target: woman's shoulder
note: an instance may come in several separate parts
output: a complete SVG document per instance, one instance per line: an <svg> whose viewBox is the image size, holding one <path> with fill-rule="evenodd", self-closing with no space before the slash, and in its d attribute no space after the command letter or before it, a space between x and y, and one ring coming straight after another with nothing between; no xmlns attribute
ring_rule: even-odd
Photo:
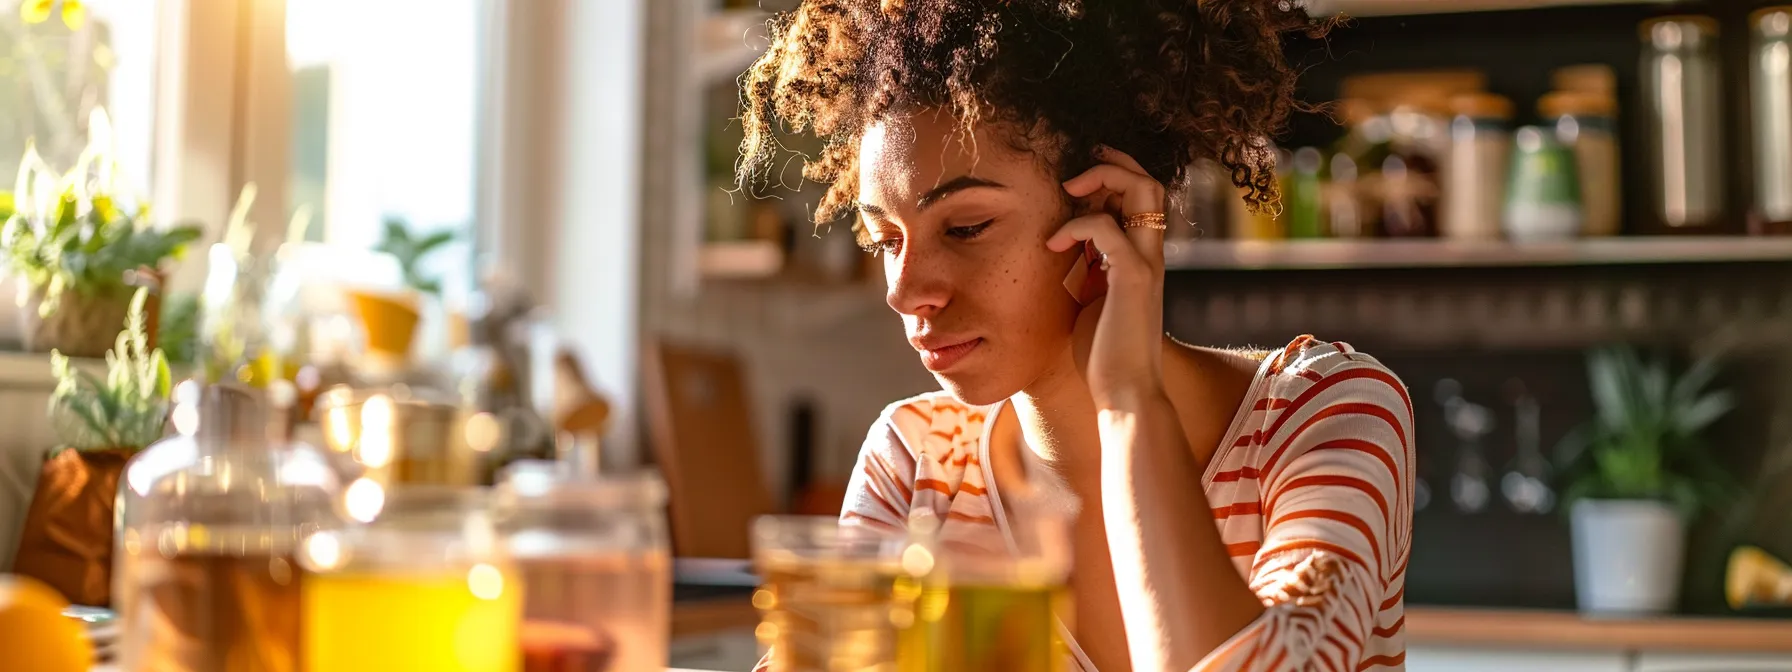
<svg viewBox="0 0 1792 672"><path fill-rule="evenodd" d="M1245 411L1260 419L1260 423L1244 423L1261 431L1265 440L1281 431L1298 432L1307 425L1325 417L1364 414L1379 416L1398 428L1402 441L1410 443L1413 420L1413 406L1407 387L1397 374L1373 356L1341 341L1328 341L1304 334L1279 351L1271 351L1262 359L1259 384L1253 386Z"/></svg>
<svg viewBox="0 0 1792 672"><path fill-rule="evenodd" d="M897 439L910 453L921 453L926 446L939 446L949 448L972 445L981 438L986 418L995 408L965 404L946 391L935 391L900 400L887 405L873 424L872 431L874 435L886 435Z"/></svg>
<svg viewBox="0 0 1792 672"><path fill-rule="evenodd" d="M1309 334L1295 339L1280 351L1265 358L1264 375L1278 394L1317 392L1354 381L1379 385L1350 385L1352 389L1359 388L1392 394L1402 399L1407 398L1405 385L1394 372L1372 355L1358 350L1344 341L1325 341ZM1402 401L1409 409L1411 403Z"/></svg>

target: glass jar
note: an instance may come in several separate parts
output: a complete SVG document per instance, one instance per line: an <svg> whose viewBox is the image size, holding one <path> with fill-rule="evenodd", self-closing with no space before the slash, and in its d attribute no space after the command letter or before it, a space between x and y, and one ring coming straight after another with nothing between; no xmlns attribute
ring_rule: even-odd
<svg viewBox="0 0 1792 672"><path fill-rule="evenodd" d="M523 582L523 623L520 633L523 672L661 672L667 664L672 578L665 512L666 487L657 476L645 475L589 480L575 477L563 463L530 461L513 464L503 473L495 494L500 533Z"/></svg>
<svg viewBox="0 0 1792 672"><path fill-rule="evenodd" d="M1655 223L1672 232L1707 232L1721 227L1725 211L1722 85L1718 47L1718 22L1706 16L1667 16L1644 21L1638 30L1643 44L1640 76L1646 124L1647 170Z"/></svg>
<svg viewBox="0 0 1792 672"><path fill-rule="evenodd" d="M435 486L408 486L388 491L374 481L361 478L344 491L344 505L354 517L371 523L318 532L305 539L298 560L305 573L302 601L304 657L309 669L336 672L385 672L391 670L454 670L464 672L513 672L518 669L517 635L522 595L517 576L493 525L488 489Z"/></svg>
<svg viewBox="0 0 1792 672"><path fill-rule="evenodd" d="M1621 222L1620 169L1616 127L1616 101L1608 94L1574 91L1557 91L1543 96L1538 103L1539 112L1552 126L1557 140L1571 149L1575 156L1583 210L1583 236L1610 236L1618 234Z"/></svg>
<svg viewBox="0 0 1792 672"><path fill-rule="evenodd" d="M997 550L943 536L932 541L917 539L903 555L903 570L917 583L918 591L898 582L896 591L899 658L902 672L954 672L968 670L1022 669L1044 672L1063 672L1069 669L1094 669L1093 663L1070 649L1067 636L1074 624L1074 601L1067 587L1072 560L1072 510L1049 499L1049 489L1031 489L1011 499ZM925 534L933 519L911 520L911 533Z"/></svg>
<svg viewBox="0 0 1792 672"><path fill-rule="evenodd" d="M761 516L753 521L753 562L761 583L752 600L762 619L755 631L763 649L767 649L770 672L825 672L833 670L868 670L897 671L897 628L914 623L912 602L920 593L919 585L902 566L911 546L903 534L885 534L866 526L841 525L837 516ZM931 555L921 570L931 570Z"/></svg>
<svg viewBox="0 0 1792 672"><path fill-rule="evenodd" d="M1391 109L1388 116L1391 131L1390 152L1380 164L1380 192L1383 209L1381 220L1382 233L1390 237L1434 237L1438 235L1439 200L1442 192L1439 164L1449 143L1447 99L1440 92L1416 89L1405 93Z"/></svg>
<svg viewBox="0 0 1792 672"><path fill-rule="evenodd" d="M1574 154L1557 140L1555 135L1535 126L1524 126L1514 134L1514 151L1504 214L1505 233L1509 239L1521 242L1555 241L1571 239L1580 235L1583 221L1579 182Z"/></svg>
<svg viewBox="0 0 1792 672"><path fill-rule="evenodd" d="M126 470L118 508L118 552L114 573L116 605L121 623L120 666L126 670L281 672L303 670L299 612L302 577L293 554L302 536L335 524L331 503L337 492L335 475L315 453L268 439L270 416L263 391L236 384L201 385L188 381L178 389L172 417L177 433L145 450Z"/></svg>
<svg viewBox="0 0 1792 672"><path fill-rule="evenodd" d="M1493 240L1501 237L1501 218L1511 141L1509 129L1512 113L1512 103L1505 97L1491 94L1458 94L1449 101L1454 114L1449 127L1450 138L1443 193L1444 210L1440 224L1445 238L1469 240Z"/></svg>
<svg viewBox="0 0 1792 672"><path fill-rule="evenodd" d="M1754 155L1754 227L1758 232L1782 234L1792 230L1792 7L1779 6L1760 9L1750 16L1751 38L1750 94Z"/></svg>
<svg viewBox="0 0 1792 672"><path fill-rule="evenodd" d="M487 484L489 452L500 443L501 429L489 414L467 413L455 405L424 390L396 385L364 388L338 386L323 394L318 401L320 423L325 444L337 456L347 456L365 470L363 474L387 487L410 484L464 486Z"/></svg>

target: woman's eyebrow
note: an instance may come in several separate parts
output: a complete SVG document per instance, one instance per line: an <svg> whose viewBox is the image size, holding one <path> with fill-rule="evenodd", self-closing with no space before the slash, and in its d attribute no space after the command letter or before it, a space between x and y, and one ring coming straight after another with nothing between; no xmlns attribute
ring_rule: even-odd
<svg viewBox="0 0 1792 672"><path fill-rule="evenodd" d="M963 175L940 184L919 197L916 202L917 210L924 211L937 202L955 193L974 188L1006 188L1002 183L969 175Z"/></svg>
<svg viewBox="0 0 1792 672"><path fill-rule="evenodd" d="M969 175L963 175L940 184L919 197L916 201L917 210L924 211L933 205L949 196L962 191L975 188L1006 188L1006 186L996 181ZM882 207L859 200L854 206L864 215L877 218L887 219L887 211Z"/></svg>

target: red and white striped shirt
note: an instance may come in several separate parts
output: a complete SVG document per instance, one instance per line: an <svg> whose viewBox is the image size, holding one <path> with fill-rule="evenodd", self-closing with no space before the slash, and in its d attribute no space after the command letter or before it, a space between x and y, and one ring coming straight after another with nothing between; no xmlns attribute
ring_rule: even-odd
<svg viewBox="0 0 1792 672"><path fill-rule="evenodd" d="M1193 668L1201 672L1261 670L1404 670L1404 581L1410 545L1414 456L1412 403L1403 383L1384 366L1343 343L1328 343L1304 336L1265 359L1202 479L1213 518L1238 570L1267 607L1265 613ZM1007 539L1006 516L988 467L989 419L1000 407L970 407L941 392L891 404L872 427L849 485L842 522L900 530L911 512L925 507L945 521L940 531L946 542L985 545ZM1083 672L1096 672L1072 637L1069 647Z"/></svg>

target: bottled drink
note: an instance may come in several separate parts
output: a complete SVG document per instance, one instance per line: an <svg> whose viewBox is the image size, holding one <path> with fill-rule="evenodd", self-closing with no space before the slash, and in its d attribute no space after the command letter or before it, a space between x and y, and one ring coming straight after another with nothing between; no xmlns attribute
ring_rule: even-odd
<svg viewBox="0 0 1792 672"><path fill-rule="evenodd" d="M153 446L127 469L119 510L120 534L114 581L121 627L120 669L180 672L295 672L303 669L298 608L302 579L292 555L300 536L331 522L332 472L301 450L267 439L268 415L261 391L230 384L203 386L189 381L179 389L174 416L178 434Z"/></svg>

